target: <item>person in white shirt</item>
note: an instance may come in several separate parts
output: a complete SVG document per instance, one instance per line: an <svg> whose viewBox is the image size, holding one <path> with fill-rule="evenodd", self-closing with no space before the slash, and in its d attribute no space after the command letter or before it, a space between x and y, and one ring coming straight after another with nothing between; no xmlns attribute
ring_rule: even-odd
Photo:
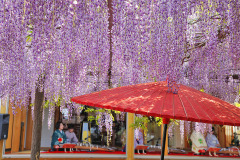
<svg viewBox="0 0 240 160"><path fill-rule="evenodd" d="M200 151L203 150L207 150L207 144L203 135L201 135L203 134L194 130L191 135L190 138L192 142L192 151L197 154L200 154Z"/></svg>

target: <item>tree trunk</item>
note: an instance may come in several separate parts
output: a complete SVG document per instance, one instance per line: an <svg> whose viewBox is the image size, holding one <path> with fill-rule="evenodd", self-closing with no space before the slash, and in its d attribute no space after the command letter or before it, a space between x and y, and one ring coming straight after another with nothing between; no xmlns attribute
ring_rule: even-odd
<svg viewBox="0 0 240 160"><path fill-rule="evenodd" d="M33 125L32 136L31 153L31 160L39 160L40 156L41 137L42 125L42 118L43 108L44 92L40 92L38 87L37 87L35 95L34 108L34 113Z"/></svg>
<svg viewBox="0 0 240 160"><path fill-rule="evenodd" d="M108 0L108 4L109 20L108 18L109 24L108 28L109 32L109 43L110 47L109 52L110 52L109 61L108 76L108 87L111 88L112 88L112 79L111 81L112 75L112 58L113 54L112 49L112 34L113 18L113 11L112 0Z"/></svg>

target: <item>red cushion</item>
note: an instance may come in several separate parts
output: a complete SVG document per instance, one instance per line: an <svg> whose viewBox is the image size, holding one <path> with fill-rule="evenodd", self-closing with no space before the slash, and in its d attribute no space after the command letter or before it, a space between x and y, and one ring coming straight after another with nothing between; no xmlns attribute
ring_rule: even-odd
<svg viewBox="0 0 240 160"><path fill-rule="evenodd" d="M206 151L202 149L203 150L198 150L199 153L205 153Z"/></svg>

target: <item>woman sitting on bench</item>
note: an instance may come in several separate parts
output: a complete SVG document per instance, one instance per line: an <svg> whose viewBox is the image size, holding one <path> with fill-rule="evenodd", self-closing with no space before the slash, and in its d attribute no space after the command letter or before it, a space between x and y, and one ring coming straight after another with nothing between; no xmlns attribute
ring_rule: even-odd
<svg viewBox="0 0 240 160"><path fill-rule="evenodd" d="M53 150L57 148L60 148L59 144L63 144L66 143L66 136L64 132L63 131L63 127L64 127L62 123L63 122L57 122L56 125L56 130L54 132L52 136L51 149Z"/></svg>
<svg viewBox="0 0 240 160"><path fill-rule="evenodd" d="M220 144L217 138L214 134L214 127L212 127L212 130L208 133L206 137L206 141L208 148L219 148L220 146ZM211 151L209 151L209 155L212 156ZM217 156L216 153L217 152L214 152L214 156Z"/></svg>

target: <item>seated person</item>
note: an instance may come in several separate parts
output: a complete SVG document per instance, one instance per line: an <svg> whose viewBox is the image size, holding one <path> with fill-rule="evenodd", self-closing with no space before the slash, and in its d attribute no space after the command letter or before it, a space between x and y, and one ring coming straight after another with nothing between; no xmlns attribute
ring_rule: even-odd
<svg viewBox="0 0 240 160"><path fill-rule="evenodd" d="M67 140L67 143L77 144L78 142L78 140L75 133L74 132L74 126L72 125L68 125L68 131L65 132Z"/></svg>
<svg viewBox="0 0 240 160"><path fill-rule="evenodd" d="M63 127L64 127L62 122L57 122L56 125L56 129L53 134L52 136L51 149L54 150L54 148L58 148L60 147L59 144L63 144L66 143L66 136L64 132L63 131Z"/></svg>
<svg viewBox="0 0 240 160"><path fill-rule="evenodd" d="M212 127L212 130L207 134L206 139L207 144L208 148L215 148L220 147L220 146L219 142L217 138L214 134L214 127ZM209 155L212 156L211 152L209 150ZM216 153L217 152L214 152L214 156L217 156Z"/></svg>
<svg viewBox="0 0 240 160"><path fill-rule="evenodd" d="M238 137L236 132L234 132L234 137L231 142L231 145L234 146L239 146L239 142Z"/></svg>
<svg viewBox="0 0 240 160"><path fill-rule="evenodd" d="M204 153L207 148L207 144L203 135L202 134L202 133L194 131L193 131L190 137L190 138L192 142L192 150L193 152L198 154L202 151L204 151Z"/></svg>
<svg viewBox="0 0 240 160"><path fill-rule="evenodd" d="M135 129L135 136L134 147L135 149L137 145L143 145L143 133L141 132L143 132L141 128L139 129Z"/></svg>

